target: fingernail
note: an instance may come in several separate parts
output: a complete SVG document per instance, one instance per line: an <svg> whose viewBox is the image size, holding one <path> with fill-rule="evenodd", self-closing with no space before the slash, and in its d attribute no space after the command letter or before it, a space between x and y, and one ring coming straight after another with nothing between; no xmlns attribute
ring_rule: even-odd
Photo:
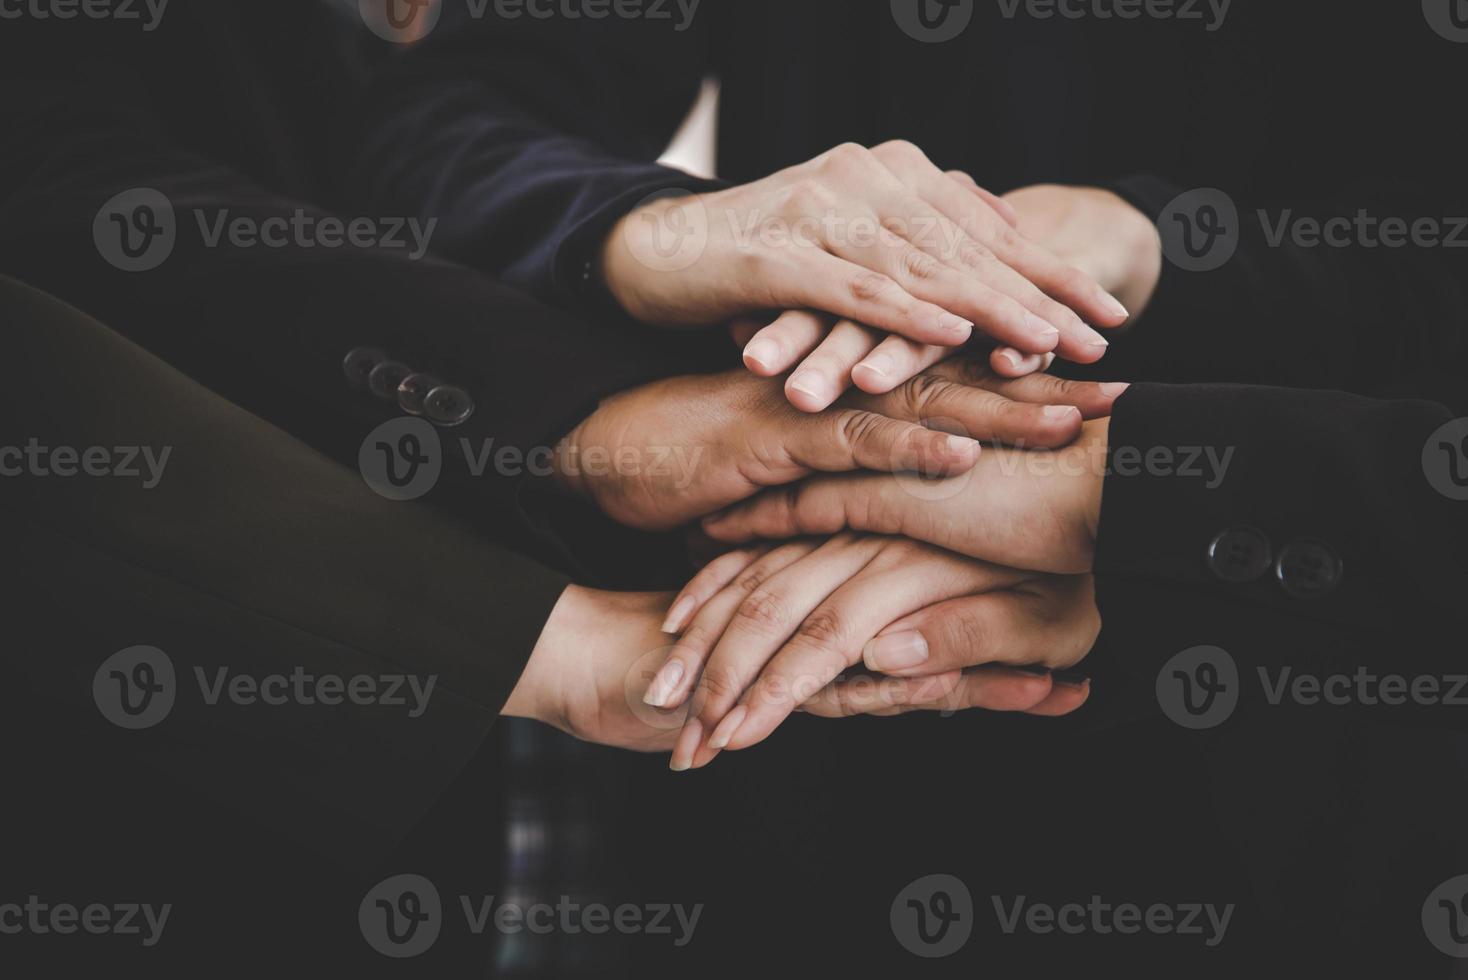
<svg viewBox="0 0 1468 980"><path fill-rule="evenodd" d="M703 725L698 719L690 719L680 733L679 737L670 760L670 769L675 772L682 772L691 768L694 755L702 739Z"/></svg>
<svg viewBox="0 0 1468 980"><path fill-rule="evenodd" d="M1053 405L1044 407L1041 414L1046 418L1057 419L1069 418L1075 415L1079 414L1079 410L1072 406Z"/></svg>
<svg viewBox="0 0 1468 980"><path fill-rule="evenodd" d="M1083 686L1090 681L1089 676L1081 672L1071 671L1053 672L1052 677L1056 683L1068 686L1078 687Z"/></svg>
<svg viewBox="0 0 1468 980"><path fill-rule="evenodd" d="M949 451L955 456L966 458L976 455L981 449L980 444L975 440L969 438L953 435L946 437L945 443Z"/></svg>
<svg viewBox="0 0 1468 980"><path fill-rule="evenodd" d="M817 373L813 371L801 371L790 380L789 385L791 389L818 399L824 398L825 380Z"/></svg>
<svg viewBox="0 0 1468 980"><path fill-rule="evenodd" d="M1009 362L1013 368L1017 370L1022 367L1024 360L1023 356L1016 350L1006 348L1000 350L1000 356Z"/></svg>
<svg viewBox="0 0 1468 980"><path fill-rule="evenodd" d="M757 366L767 371L772 370L780 355L779 346L773 341L766 338L753 340L745 349L743 355L746 362L752 362Z"/></svg>
<svg viewBox="0 0 1468 980"><path fill-rule="evenodd" d="M856 366L874 373L884 379L889 378L892 368L891 359L885 355L873 355Z"/></svg>
<svg viewBox="0 0 1468 980"><path fill-rule="evenodd" d="M1130 383L1104 383L1099 385L1099 390L1103 396L1114 399L1126 392L1130 388Z"/></svg>
<svg viewBox="0 0 1468 980"><path fill-rule="evenodd" d="M1034 333L1039 341L1046 343L1058 341L1059 329L1031 313L1026 313L1024 318L1026 326Z"/></svg>
<svg viewBox="0 0 1468 980"><path fill-rule="evenodd" d="M876 638L869 642L864 652L864 661L870 669L881 672L906 669L917 666L927 661L929 654L928 646L923 636L915 630Z"/></svg>
<svg viewBox="0 0 1468 980"><path fill-rule="evenodd" d="M1130 314L1126 307L1118 300L1108 294L1105 298L1105 304L1108 309L1113 315L1122 317L1129 318Z"/></svg>
<svg viewBox="0 0 1468 980"><path fill-rule="evenodd" d="M747 706L741 705L731 711L720 723L716 728L708 743L709 748L715 750L722 750L727 746L748 714Z"/></svg>
<svg viewBox="0 0 1468 980"><path fill-rule="evenodd" d="M660 668L644 697L644 703L654 707L662 708L666 706L677 686L684 676L685 668L681 660L670 660Z"/></svg>
<svg viewBox="0 0 1468 980"><path fill-rule="evenodd" d="M1096 349L1104 349L1109 348L1109 341L1099 334L1093 332L1093 337L1088 342L1089 346Z"/></svg>
<svg viewBox="0 0 1468 980"><path fill-rule="evenodd" d="M956 341L960 342L967 339L975 326L972 322L952 314L946 313L937 318L937 326L941 332L953 335Z"/></svg>
<svg viewBox="0 0 1468 980"><path fill-rule="evenodd" d="M691 615L696 604L695 596L689 595L684 595L677 600L670 610L662 626L661 631L668 634L675 634L681 631L687 620Z"/></svg>

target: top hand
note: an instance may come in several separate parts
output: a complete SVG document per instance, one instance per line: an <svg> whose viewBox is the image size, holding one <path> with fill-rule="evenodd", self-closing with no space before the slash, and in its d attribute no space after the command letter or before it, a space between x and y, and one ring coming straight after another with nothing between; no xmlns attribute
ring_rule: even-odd
<svg viewBox="0 0 1468 980"><path fill-rule="evenodd" d="M631 315L649 323L711 325L763 310L818 310L923 344L953 347L968 340L974 326L996 341L1032 355L1052 353L1086 364L1101 358L1108 344L1087 322L1111 328L1127 320L1127 310L1088 277L1016 233L1005 207L963 175L943 173L916 146L898 141L869 150L849 144L759 181L704 196L668 196L632 212L616 226L603 248L602 276L610 292Z"/></svg>

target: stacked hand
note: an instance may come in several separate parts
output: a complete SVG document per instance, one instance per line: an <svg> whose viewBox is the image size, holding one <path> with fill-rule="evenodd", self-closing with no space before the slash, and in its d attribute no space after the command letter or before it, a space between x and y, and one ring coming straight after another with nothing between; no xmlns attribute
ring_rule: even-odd
<svg viewBox="0 0 1468 980"><path fill-rule="evenodd" d="M1091 572L1112 404L1126 386L1072 383L1041 373L1056 355L1089 363L1107 346L1087 323L1115 327L1127 318L1116 294L1140 312L1156 288L1161 261L1156 229L1117 195L1095 189L1036 186L997 199L960 172L942 173L906 143L869 151L846 147L758 183L707 196L662 199L628 216L606 244L603 272L612 294L633 314L655 324L701 324L732 320L749 371L660 382L609 399L564 441L557 454L559 480L624 524L654 531L700 521L708 538L735 548L707 565L676 597L567 590L507 710L548 720L582 737L632 748L672 751L675 770L705 765L720 752L758 744L796 710L827 717L973 708L1060 716L1085 703L1090 682L1070 670L1089 652L1100 630ZM995 344L985 362L953 355L974 324ZM805 232L772 242L758 232L771 219ZM660 252L670 228L680 249L693 230L694 254ZM849 232L865 222L874 234L860 243ZM786 309L767 324L748 315ZM590 642L607 655L585 657Z"/></svg>
<svg viewBox="0 0 1468 980"><path fill-rule="evenodd" d="M1047 353L1088 364L1103 356L1108 343L1091 325L1114 328L1128 319L1127 309L1089 276L1016 230L1019 213L960 172L943 172L910 142L894 141L869 150L849 144L759 181L702 196L664 196L631 213L612 231L603 250L602 277L610 293L634 318L661 325L713 325L768 311L786 311L748 339L744 359L752 371L770 378L798 364L785 389L793 404L807 411L821 411L852 383L868 393L885 393L967 341L975 328L999 347L992 362L996 372L1011 375L1035 370Z"/></svg>

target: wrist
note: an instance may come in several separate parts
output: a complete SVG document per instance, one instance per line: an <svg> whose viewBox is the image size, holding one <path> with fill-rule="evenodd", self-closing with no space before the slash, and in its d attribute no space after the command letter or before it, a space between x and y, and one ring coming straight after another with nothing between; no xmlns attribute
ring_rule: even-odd
<svg viewBox="0 0 1468 980"><path fill-rule="evenodd" d="M1156 226L1145 214L1123 198L1111 191L1101 191L1108 197L1114 219L1112 223L1113 239L1117 244L1120 274L1110 289L1132 314L1132 323L1140 316L1152 299L1160 282L1163 262L1161 238Z"/></svg>
<svg viewBox="0 0 1468 980"><path fill-rule="evenodd" d="M567 686L566 668L574 662L573 651L584 645L591 634L596 613L598 591L571 584L564 590L551 613L502 712L503 716L533 719L564 729L566 714L564 695Z"/></svg>

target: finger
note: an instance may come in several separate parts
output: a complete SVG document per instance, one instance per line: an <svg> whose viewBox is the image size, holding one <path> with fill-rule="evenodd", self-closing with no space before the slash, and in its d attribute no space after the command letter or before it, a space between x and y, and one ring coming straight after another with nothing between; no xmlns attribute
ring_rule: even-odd
<svg viewBox="0 0 1468 980"><path fill-rule="evenodd" d="M1060 308L1011 270L1001 270L998 263L990 263L983 271L956 267L961 261L946 242L951 238L968 239L917 196L897 194L873 220L877 230L872 236L853 236L833 242L831 251L836 256L885 275L907 293L962 316L994 340L1034 353L1053 351L1062 338L1061 329L1025 307L1013 294L1031 290L1036 298ZM890 229L899 226L918 239L917 243ZM971 253L980 247L971 242L966 246ZM923 342L933 342L926 338L912 337ZM936 229L924 235L925 227Z"/></svg>
<svg viewBox="0 0 1468 980"><path fill-rule="evenodd" d="M661 631L670 634L678 634L706 602L732 582L734 578L769 550L768 544L749 548L737 549L726 553L709 562L682 589L671 604Z"/></svg>
<svg viewBox="0 0 1468 980"><path fill-rule="evenodd" d="M1011 584L1021 574L963 558L948 552L906 544L900 547L889 546L809 613L786 643L768 660L740 704L747 710L739 725L724 741L730 750L744 749L765 739L798 706L858 662L867 639L908 611L950 598Z"/></svg>
<svg viewBox="0 0 1468 980"><path fill-rule="evenodd" d="M962 473L972 468L980 456L982 446L971 437L929 429L918 422L895 419L879 413L855 408L839 408L816 415L804 416L782 449L797 465L819 472L836 473L860 469L882 472L917 472L936 476Z"/></svg>
<svg viewBox="0 0 1468 980"><path fill-rule="evenodd" d="M970 174L960 170L949 170L946 175L965 189L976 194L1013 228L1018 228L1019 220L1018 212L1010 202L980 186Z"/></svg>
<svg viewBox="0 0 1468 980"><path fill-rule="evenodd" d="M969 387L981 388L1018 402L1047 405L1069 405L1078 408L1087 420L1111 415L1115 401L1130 387L1125 383L1100 383L1069 380L1045 373L1035 373L1016 378L995 377L986 368L970 358L954 357L945 360L928 369L925 374ZM895 412L894 408L879 403L874 410ZM918 380L918 385L931 383ZM897 413L897 418L907 416Z"/></svg>
<svg viewBox="0 0 1468 980"><path fill-rule="evenodd" d="M1025 238L1013 229L1006 229L1004 233L997 235L993 245L995 252L1009 265L1053 298L1069 307L1096 325L1109 328L1119 327L1131 317L1123 304L1104 290L1093 278L1061 260L1048 250Z"/></svg>
<svg viewBox="0 0 1468 980"><path fill-rule="evenodd" d="M775 300L785 306L820 310L924 343L953 347L965 343L973 332L973 323L933 302L915 297L889 275L816 248L784 249L769 268L764 286Z"/></svg>
<svg viewBox="0 0 1468 980"><path fill-rule="evenodd" d="M1059 679L1060 675L1052 675L1055 679L1051 693L1044 701L1025 712L1036 716L1057 717L1072 713L1086 703L1091 691L1091 681L1087 678L1072 682L1063 682Z"/></svg>
<svg viewBox="0 0 1468 980"><path fill-rule="evenodd" d="M1036 578L1016 588L963 597L931 605L888 626L863 649L863 662L871 670L895 676L912 676L995 664L1033 666L1063 669L1075 665L1090 652L1101 626L1090 576Z"/></svg>
<svg viewBox="0 0 1468 980"><path fill-rule="evenodd" d="M797 711L827 718L849 717L862 714L884 714L897 711L912 703L925 703L939 700L955 691L961 682L961 672L954 671L943 674L917 678L895 678L861 674L837 679L797 707Z"/></svg>
<svg viewBox="0 0 1468 980"><path fill-rule="evenodd" d="M1009 347L1000 346L994 349L990 356L990 364L996 374L1005 377L1020 377L1043 370L1047 359L1042 355L1029 355Z"/></svg>
<svg viewBox="0 0 1468 980"><path fill-rule="evenodd" d="M817 546L812 542L792 542L774 548L734 577L728 585L703 604L673 648L667 660L655 676L643 700L658 709L674 707L684 702L693 688L707 656L745 596L768 577L812 551Z"/></svg>
<svg viewBox="0 0 1468 980"><path fill-rule="evenodd" d="M880 335L849 320L842 320L837 322L827 335L796 369L785 385L785 393L791 404L805 412L821 412L851 385L851 369L878 346Z"/></svg>
<svg viewBox="0 0 1468 980"><path fill-rule="evenodd" d="M1067 404L1037 404L1015 400L991 390L967 385L935 375L927 375L910 383L900 395L905 402L904 410L926 426L961 433L980 441L996 441L1007 445L1037 448L1057 448L1071 444L1081 433L1083 420L1081 411Z"/></svg>
<svg viewBox="0 0 1468 980"><path fill-rule="evenodd" d="M999 382L993 389L996 393L1019 402L1052 405L1066 405L1076 407L1087 420L1106 417L1111 414L1116 401L1130 386L1125 383L1103 383L1074 381L1043 373L1038 373Z"/></svg>
<svg viewBox="0 0 1468 980"><path fill-rule="evenodd" d="M917 710L950 711L976 709L1004 712L1034 712L1052 698L1054 687L1050 676L1009 669L987 669L965 673L954 671L933 677L913 678L882 678L877 682L854 680L838 681L824 692L817 707L806 707L810 713L825 717L846 717L862 714L897 714Z"/></svg>
<svg viewBox="0 0 1468 980"><path fill-rule="evenodd" d="M782 314L773 322L757 331L744 347L743 358L746 367L753 373L762 377L772 377L783 373L814 349L829 332L835 318L803 310L791 310Z"/></svg>
<svg viewBox="0 0 1468 980"><path fill-rule="evenodd" d="M745 711L733 712L742 695L789 638L797 632L808 617L837 590L859 573L885 544L881 538L838 535L798 561L773 574L742 600L708 659L691 703L708 736L706 750L721 750L743 721ZM705 764L712 752L701 749L692 762L695 767Z"/></svg>
<svg viewBox="0 0 1468 980"><path fill-rule="evenodd" d="M852 382L861 390L873 394L884 394L952 354L952 349L929 345L921 345L902 337L888 336L851 371Z"/></svg>
<svg viewBox="0 0 1468 980"><path fill-rule="evenodd" d="M917 232L906 236L923 250L960 269L1019 303L1023 308L1058 331L1058 340L1046 347L1030 346L986 329L996 339L1031 354L1054 350L1073 362L1091 363L1103 356L1109 343L1082 319L1079 311L1059 302L1010 265L996 251L993 243L1012 242L1021 236L978 195L964 189L937 168L917 146L905 141L892 141L873 149L873 153L897 179L898 185L911 194L906 200L885 203L884 219L903 219ZM971 315L969 310L947 306L960 314ZM982 316L974 318L981 329L987 326ZM1111 323L1102 310L1102 325Z"/></svg>

